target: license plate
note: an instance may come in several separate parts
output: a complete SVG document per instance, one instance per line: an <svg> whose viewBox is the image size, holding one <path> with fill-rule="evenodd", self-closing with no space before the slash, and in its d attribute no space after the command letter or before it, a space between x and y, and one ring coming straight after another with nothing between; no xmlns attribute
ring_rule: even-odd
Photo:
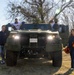
<svg viewBox="0 0 74 75"><path fill-rule="evenodd" d="M36 38L30 38L30 43L37 43L38 41L38 39Z"/></svg>

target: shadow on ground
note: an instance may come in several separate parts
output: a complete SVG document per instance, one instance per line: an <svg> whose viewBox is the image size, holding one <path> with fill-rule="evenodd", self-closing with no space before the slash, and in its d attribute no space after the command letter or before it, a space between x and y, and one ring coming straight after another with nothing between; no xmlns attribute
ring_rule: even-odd
<svg viewBox="0 0 74 75"><path fill-rule="evenodd" d="M0 75L52 75L60 69L57 67L53 67L51 62L45 59L20 59L22 60L18 60L17 66L13 67L8 67L5 65L0 65Z"/></svg>
<svg viewBox="0 0 74 75"><path fill-rule="evenodd" d="M65 73L62 75L68 75L72 74L73 70L70 69Z"/></svg>
<svg viewBox="0 0 74 75"><path fill-rule="evenodd" d="M63 74L54 74L57 75L68 75L72 74L73 70L69 69ZM73 75L74 75L74 74L73 73Z"/></svg>

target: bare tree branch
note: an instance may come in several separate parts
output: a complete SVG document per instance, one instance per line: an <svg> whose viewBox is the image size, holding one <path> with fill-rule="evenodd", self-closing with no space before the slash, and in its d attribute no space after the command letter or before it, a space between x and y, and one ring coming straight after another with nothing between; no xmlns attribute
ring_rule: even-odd
<svg viewBox="0 0 74 75"><path fill-rule="evenodd" d="M27 20L28 21L30 21L40 23L45 23L48 19L49 21L50 15L50 13L52 17L55 17L53 19L57 17L59 15L61 14L59 13L61 13L67 8L68 9L70 7L74 8L73 7L73 3L74 1L72 0L68 1L70 2L66 2L63 0L64 1L60 0L57 2L54 1L56 0L50 0L52 1L48 0L50 1L44 0L22 0L22 4L20 3L18 4L13 2L9 2L9 11L8 11L10 14L10 16L14 16L15 17L19 15L24 17L23 18ZM55 12L58 7L60 10L60 12L58 13L56 14ZM59 4L62 3L61 5Z"/></svg>
<svg viewBox="0 0 74 75"><path fill-rule="evenodd" d="M54 17L55 18L67 7L71 4L72 0L71 0L65 5L64 6L57 15L56 13Z"/></svg>

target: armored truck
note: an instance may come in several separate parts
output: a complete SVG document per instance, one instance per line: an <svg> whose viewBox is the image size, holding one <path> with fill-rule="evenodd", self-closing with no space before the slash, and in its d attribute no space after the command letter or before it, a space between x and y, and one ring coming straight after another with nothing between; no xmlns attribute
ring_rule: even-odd
<svg viewBox="0 0 74 75"><path fill-rule="evenodd" d="M6 53L6 65L9 66L16 66L18 58L21 59L21 58L25 59L23 58L29 58L27 59L32 58L46 58L50 60L52 60L52 65L56 67L61 67L62 63L62 47L61 38L58 31L50 31L49 28L49 24L25 24L21 26L20 29L21 30L13 30L11 31L9 36L7 40L5 45ZM10 25L7 27L11 27Z"/></svg>

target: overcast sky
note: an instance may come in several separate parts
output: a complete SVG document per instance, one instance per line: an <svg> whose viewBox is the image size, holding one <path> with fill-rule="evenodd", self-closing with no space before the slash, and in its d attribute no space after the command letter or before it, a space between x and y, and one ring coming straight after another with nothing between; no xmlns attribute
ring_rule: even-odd
<svg viewBox="0 0 74 75"><path fill-rule="evenodd" d="M7 1L8 0L1 0L0 3L0 28L1 26L1 25L5 24L9 21L6 20L6 15L5 17L6 14L5 9L6 11Z"/></svg>

